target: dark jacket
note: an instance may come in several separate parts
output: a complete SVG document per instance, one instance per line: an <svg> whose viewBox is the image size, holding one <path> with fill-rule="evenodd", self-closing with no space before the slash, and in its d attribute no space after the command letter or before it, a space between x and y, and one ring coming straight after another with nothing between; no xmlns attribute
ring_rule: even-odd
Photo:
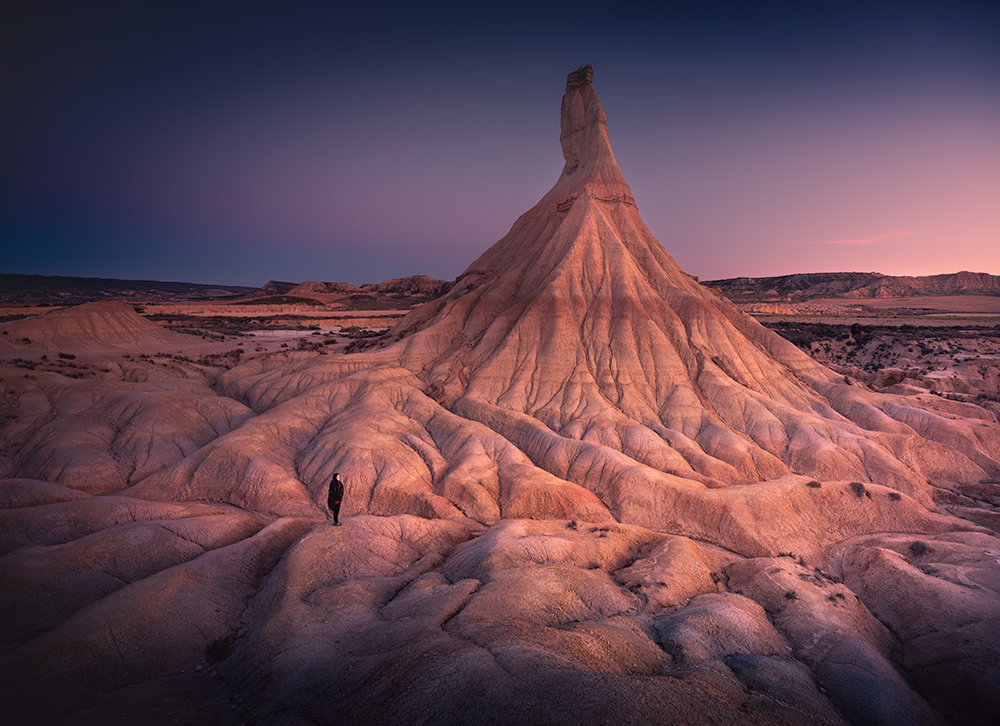
<svg viewBox="0 0 1000 726"><path fill-rule="evenodd" d="M335 503L340 503L342 499L344 491L344 482L338 479L333 479L330 483L328 498L328 507Z"/></svg>

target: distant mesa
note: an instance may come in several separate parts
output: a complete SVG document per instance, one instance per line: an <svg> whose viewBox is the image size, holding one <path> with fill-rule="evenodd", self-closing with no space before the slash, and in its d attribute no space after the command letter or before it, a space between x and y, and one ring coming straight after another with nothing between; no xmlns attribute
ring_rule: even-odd
<svg viewBox="0 0 1000 726"><path fill-rule="evenodd" d="M281 296L292 296L301 302L312 295L360 295L370 297L384 295L407 296L422 301L445 293L453 283L434 279L424 275L416 275L357 286L343 282L325 282L310 280L300 283L271 280L259 288L188 283L10 274L0 274L0 303L22 306L72 306L104 299L127 300L135 303L152 302L197 302L230 303L242 298L252 298L258 304L295 304L295 300L281 300Z"/></svg>
<svg viewBox="0 0 1000 726"><path fill-rule="evenodd" d="M454 283L431 278L425 275L417 275L401 278L397 278L380 283L363 285L361 289L384 294L421 295L421 296L434 297L446 293Z"/></svg>
<svg viewBox="0 0 1000 726"><path fill-rule="evenodd" d="M337 293L348 294L360 292L361 289L348 283L322 282L309 280L295 286L288 290L288 295L297 295L313 293Z"/></svg>
<svg viewBox="0 0 1000 726"><path fill-rule="evenodd" d="M397 278L377 283L370 283L358 286L342 282L329 282L309 280L299 284L273 281L269 282L253 294L256 296L290 295L297 296L318 294L323 295L408 295L429 298L442 294L448 290L452 283L434 279L424 275L415 275L402 278Z"/></svg>
<svg viewBox="0 0 1000 726"><path fill-rule="evenodd" d="M288 294L297 287L297 283L277 281L272 280L266 283L260 288L252 292L250 296L257 297L262 297Z"/></svg>
<svg viewBox="0 0 1000 726"><path fill-rule="evenodd" d="M61 306L76 305L103 299L121 299L138 302L143 301L198 301L223 299L254 293L253 287L213 285L191 283L142 280L124 280L104 278L52 276L0 273L0 302L19 305L56 305Z"/></svg>
<svg viewBox="0 0 1000 726"><path fill-rule="evenodd" d="M758 278L745 277L708 281L703 284L720 292L735 302L760 302L776 300L801 301L822 298L845 298L866 299L964 295L1000 296L1000 277L985 273L965 272L927 276L892 276L876 273L845 272L841 273L810 273Z"/></svg>

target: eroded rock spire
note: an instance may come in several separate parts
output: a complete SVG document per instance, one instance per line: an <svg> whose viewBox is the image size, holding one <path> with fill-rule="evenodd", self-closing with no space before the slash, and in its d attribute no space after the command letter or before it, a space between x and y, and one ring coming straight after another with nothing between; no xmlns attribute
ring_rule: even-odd
<svg viewBox="0 0 1000 726"><path fill-rule="evenodd" d="M634 205L634 198L619 168L607 136L607 119L593 86L593 70L588 64L569 74L561 108L561 128L560 141L566 163L560 178L545 199L557 198L557 204L577 198L585 187L594 198L619 201Z"/></svg>

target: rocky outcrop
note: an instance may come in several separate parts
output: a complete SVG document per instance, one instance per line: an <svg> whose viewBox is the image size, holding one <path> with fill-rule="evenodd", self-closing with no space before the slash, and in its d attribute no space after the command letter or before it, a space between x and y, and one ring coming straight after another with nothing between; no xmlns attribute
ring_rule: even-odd
<svg viewBox="0 0 1000 726"><path fill-rule="evenodd" d="M361 289L348 283L320 282L309 280L293 287L289 290L287 294L292 295L297 295L313 293L317 293L326 294L330 293L339 294L352 294L361 292Z"/></svg>
<svg viewBox="0 0 1000 726"><path fill-rule="evenodd" d="M423 274L401 278L397 278L378 283L370 283L358 287L348 283L307 281L291 288L287 294L294 295L327 294L376 297L381 296L401 296L425 299L437 297L448 290L452 283L434 279Z"/></svg>
<svg viewBox="0 0 1000 726"><path fill-rule="evenodd" d="M363 285L363 289L376 293L387 294L394 294L436 297L450 289L452 283L434 279L424 275L417 275L401 278L397 278L380 283Z"/></svg>

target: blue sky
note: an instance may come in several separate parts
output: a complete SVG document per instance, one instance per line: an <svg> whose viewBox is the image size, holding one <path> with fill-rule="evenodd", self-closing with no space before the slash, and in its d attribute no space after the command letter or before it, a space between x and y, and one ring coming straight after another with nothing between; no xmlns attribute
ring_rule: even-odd
<svg viewBox="0 0 1000 726"><path fill-rule="evenodd" d="M609 137L647 225L686 271L703 279L847 270L929 275L966 269L1000 275L1000 9L986 2L896 3L663 3L656 12L629 3L503 4L366 3L348 6L297 2L38 2L7 9L0 33L0 271L258 285L270 279L372 282L415 273L453 279L549 189L560 174L559 105L567 72L589 62L609 121Z"/></svg>

